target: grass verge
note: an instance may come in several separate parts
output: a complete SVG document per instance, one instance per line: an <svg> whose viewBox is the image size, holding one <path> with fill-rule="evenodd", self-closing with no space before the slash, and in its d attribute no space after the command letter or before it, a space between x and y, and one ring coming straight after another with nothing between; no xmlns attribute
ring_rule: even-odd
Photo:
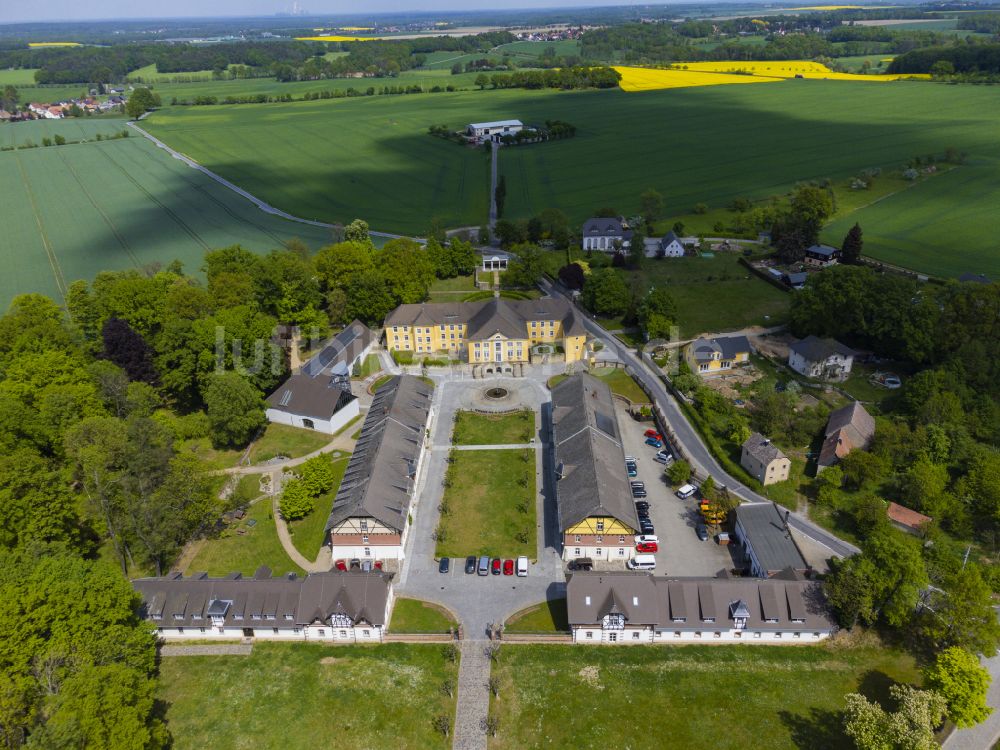
<svg viewBox="0 0 1000 750"><path fill-rule="evenodd" d="M569 632L568 616L565 598L549 600L517 612L508 619L505 625L505 630L512 633L544 633Z"/></svg>
<svg viewBox="0 0 1000 750"><path fill-rule="evenodd" d="M457 411L452 441L454 445L522 444L530 440L534 432L534 411L526 409L509 414L497 415L486 415L468 411Z"/></svg>
<svg viewBox="0 0 1000 750"><path fill-rule="evenodd" d="M455 620L441 607L432 603L404 597L397 597L394 606L390 625L393 633L413 634L436 633L448 633L449 629L456 627Z"/></svg>

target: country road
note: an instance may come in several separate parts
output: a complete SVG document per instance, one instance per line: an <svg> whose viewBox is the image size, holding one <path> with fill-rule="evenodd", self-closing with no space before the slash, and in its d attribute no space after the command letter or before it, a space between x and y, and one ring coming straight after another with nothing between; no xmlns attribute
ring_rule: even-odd
<svg viewBox="0 0 1000 750"><path fill-rule="evenodd" d="M148 132L133 121L129 121L127 125L149 140L155 145L192 168L201 172L213 180L251 202L260 210L266 213L294 222L319 227L332 229L335 225L330 223L295 216L273 206L227 180L186 155L177 151ZM408 236L373 230L369 230L370 235L388 239L395 239ZM419 242L424 243L424 239L413 237Z"/></svg>
<svg viewBox="0 0 1000 750"><path fill-rule="evenodd" d="M695 468L713 476L719 484L725 485L728 490L746 502L770 504L771 500L751 490L726 472L711 454L672 396L667 390L660 379L629 349L619 340L591 319L585 311L580 311L590 334L598 338L617 355L620 360L630 366L636 378L640 380L665 415L678 443ZM794 510L790 513L788 525L830 550L835 556L844 557L860 552L857 547L836 537ZM544 291L555 296L567 296L554 285L543 278L541 285Z"/></svg>

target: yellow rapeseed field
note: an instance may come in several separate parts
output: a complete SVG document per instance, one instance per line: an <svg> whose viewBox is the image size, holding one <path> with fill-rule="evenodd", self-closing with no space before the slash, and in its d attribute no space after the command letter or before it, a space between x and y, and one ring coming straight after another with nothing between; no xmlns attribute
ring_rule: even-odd
<svg viewBox="0 0 1000 750"><path fill-rule="evenodd" d="M361 37L333 35L327 36L312 36L296 37L296 40L303 41L340 42L349 42L372 41L379 40L381 37Z"/></svg>
<svg viewBox="0 0 1000 750"><path fill-rule="evenodd" d="M70 47L81 46L81 43L75 42L28 42L29 47Z"/></svg>
<svg viewBox="0 0 1000 750"><path fill-rule="evenodd" d="M616 66L613 68L623 76L619 84L623 90L628 92L712 85L759 83L779 81L783 78L752 75L729 75L722 73L703 72L686 70L666 70Z"/></svg>
<svg viewBox="0 0 1000 750"><path fill-rule="evenodd" d="M638 91L695 86L766 82L795 78L874 82L896 81L905 78L928 79L928 75L903 75L891 74L869 75L838 73L819 63L808 61L715 61L707 62L675 63L671 69L651 69L624 67L614 68L623 76L619 86L626 91Z"/></svg>

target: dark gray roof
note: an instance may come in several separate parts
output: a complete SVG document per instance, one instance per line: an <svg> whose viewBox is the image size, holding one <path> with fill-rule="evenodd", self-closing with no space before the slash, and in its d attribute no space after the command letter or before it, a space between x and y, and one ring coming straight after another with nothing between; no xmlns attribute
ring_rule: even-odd
<svg viewBox="0 0 1000 750"><path fill-rule="evenodd" d="M838 249L827 245L814 245L807 248L806 253L811 254L829 257L840 252Z"/></svg>
<svg viewBox="0 0 1000 750"><path fill-rule="evenodd" d="M627 234L619 218L590 218L583 224L582 233L584 237L599 237L622 238Z"/></svg>
<svg viewBox="0 0 1000 750"><path fill-rule="evenodd" d="M782 275L784 280L789 284L793 286L804 284L808 278L808 272L794 272L792 273L785 273Z"/></svg>
<svg viewBox="0 0 1000 750"><path fill-rule="evenodd" d="M390 592L391 574L331 571L310 574L304 579L291 575L275 578L244 578L236 574L221 578L171 576L139 579L132 582L134 589L142 596L141 616L163 627L211 627L211 615L223 616L225 625L235 627L274 626L303 626L318 622L328 623L332 614L345 614L356 623L362 622L375 626L384 625L386 606Z"/></svg>
<svg viewBox="0 0 1000 750"><path fill-rule="evenodd" d="M665 234L660 243L661 247L665 247L675 241L680 242L680 236L679 238L674 231L670 231Z"/></svg>
<svg viewBox="0 0 1000 750"><path fill-rule="evenodd" d="M875 421L859 402L855 402L831 412L826 426L825 437L817 461L820 466L829 466L834 464L841 458L855 448L866 448L874 436L875 430Z"/></svg>
<svg viewBox="0 0 1000 750"><path fill-rule="evenodd" d="M797 353L809 362L821 362L833 355L851 356L855 354L854 350L831 338L821 338L810 335L790 345L790 351Z"/></svg>
<svg viewBox="0 0 1000 750"><path fill-rule="evenodd" d="M310 377L318 377L324 375L332 374L334 367L338 364L351 362L356 358L371 344L375 337L374 333L356 318L351 324L347 326L328 342L319 352L303 365L302 373Z"/></svg>
<svg viewBox="0 0 1000 750"><path fill-rule="evenodd" d="M957 279L961 282L972 282L985 284L990 283L989 277L981 273L976 273L966 272L961 274Z"/></svg>
<svg viewBox="0 0 1000 750"><path fill-rule="evenodd" d="M329 341L317 354L304 364L300 371L292 375L267 397L266 401L269 408L305 417L326 420L355 398L350 392L348 364L358 357L374 340L374 333L360 321L355 320Z"/></svg>
<svg viewBox="0 0 1000 750"><path fill-rule="evenodd" d="M639 524L624 464L624 454L610 390L607 384L587 374L579 373L568 377L552 389L552 402L556 467L561 476L555 485L560 527L565 530L589 517L600 516L613 517L633 529L637 529Z"/></svg>
<svg viewBox="0 0 1000 750"><path fill-rule="evenodd" d="M771 441L759 433L755 432L745 442L742 447L748 453L766 466L776 459L786 458L785 454Z"/></svg>
<svg viewBox="0 0 1000 750"><path fill-rule="evenodd" d="M723 359L732 359L739 353L744 352L748 353L752 350L747 336L738 336L718 337L710 339L706 338L699 338L690 344L696 361L707 361L713 359L713 353L718 352Z"/></svg>
<svg viewBox="0 0 1000 750"><path fill-rule="evenodd" d="M618 571L614 572L579 572L571 574L567 581L568 622L572 626L599 625L609 609L609 602L614 602L625 616L627 625L671 629L677 628L710 629L712 624L700 624L712 619L716 628L734 627L733 617L736 612L747 617L746 629L760 631L790 630L813 631L829 631L835 629L835 623L827 607L820 582L806 580L733 578L674 578Z"/></svg>
<svg viewBox="0 0 1000 750"><path fill-rule="evenodd" d="M405 528L415 472L425 434L433 387L414 375L395 376L376 391L342 480L326 525L327 531L348 518L374 518L389 527L401 531Z"/></svg>
<svg viewBox="0 0 1000 750"><path fill-rule="evenodd" d="M385 320L384 326L426 326L456 324L467 324L465 340L482 340L499 332L509 338L528 338L527 322L534 320L561 320L566 335L583 335L585 330L582 320L572 304L562 298L544 297L536 300L512 300L497 298L476 302L403 304L391 311Z"/></svg>
<svg viewBox="0 0 1000 750"><path fill-rule="evenodd" d="M338 381L332 377L310 377L302 373L298 373L291 376L266 398L268 408L310 418L327 420L346 405L355 399L349 389L349 382Z"/></svg>
<svg viewBox="0 0 1000 750"><path fill-rule="evenodd" d="M796 570L805 570L809 567L784 524L783 514L774 503L741 504L735 509L736 521L741 526L761 568L767 571L775 572L790 567Z"/></svg>

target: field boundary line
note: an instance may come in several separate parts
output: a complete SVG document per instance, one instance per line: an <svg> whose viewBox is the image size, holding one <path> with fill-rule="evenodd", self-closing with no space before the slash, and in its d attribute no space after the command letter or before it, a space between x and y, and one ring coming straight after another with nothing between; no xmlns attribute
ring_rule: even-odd
<svg viewBox="0 0 1000 750"><path fill-rule="evenodd" d="M60 158L69 172L80 187L81 191L88 199L97 212L101 215L108 227L137 268L141 266L131 247L105 212L97 203L63 153L59 151Z"/></svg>
<svg viewBox="0 0 1000 750"><path fill-rule="evenodd" d="M158 147L162 149L191 168L201 172L213 180L248 200L263 212L294 222L330 229L335 228L336 224L298 217L273 206L243 189L202 165L192 158L174 149L148 132L135 122L130 121L126 124L145 137ZM424 240L406 235L370 230L368 234L389 239L408 238L423 242Z"/></svg>
<svg viewBox="0 0 1000 750"><path fill-rule="evenodd" d="M178 215L143 186L116 160L108 153L108 161L112 164L137 188L148 197L151 201L157 205L171 218L193 239L207 251L211 249L201 236Z"/></svg>
<svg viewBox="0 0 1000 750"><path fill-rule="evenodd" d="M57 288L64 301L68 288L56 255L45 230L27 174L15 149L14 157L21 175L24 186L33 210L34 217L36 221L46 254L49 261Z"/></svg>

